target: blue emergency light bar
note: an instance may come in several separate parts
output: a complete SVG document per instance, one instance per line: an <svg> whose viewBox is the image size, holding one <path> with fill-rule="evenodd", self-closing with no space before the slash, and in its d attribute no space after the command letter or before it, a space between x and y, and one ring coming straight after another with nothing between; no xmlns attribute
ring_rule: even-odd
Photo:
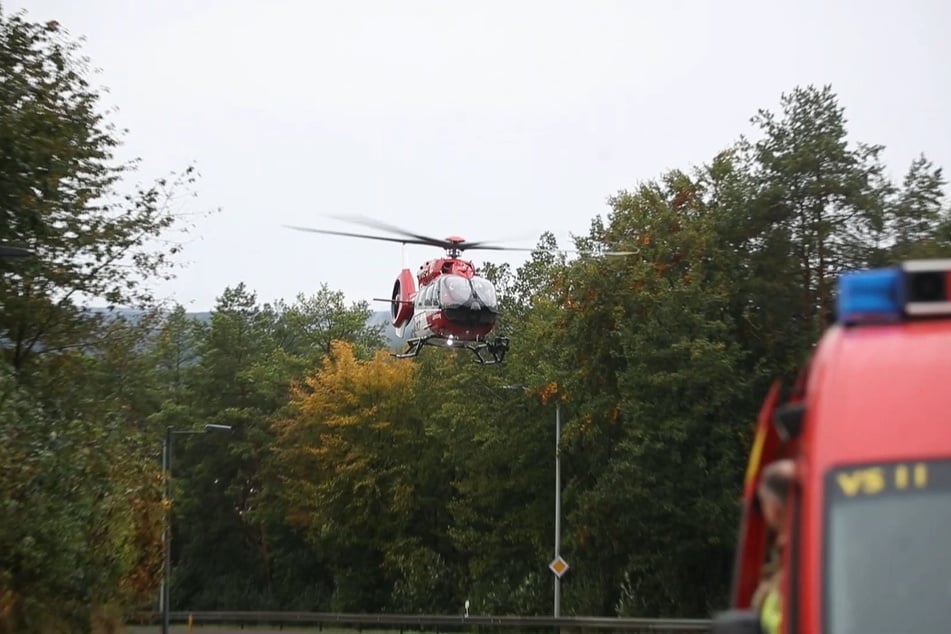
<svg viewBox="0 0 951 634"><path fill-rule="evenodd" d="M837 321L844 324L895 322L910 317L951 315L951 259L909 261L893 267L843 273L838 279Z"/></svg>

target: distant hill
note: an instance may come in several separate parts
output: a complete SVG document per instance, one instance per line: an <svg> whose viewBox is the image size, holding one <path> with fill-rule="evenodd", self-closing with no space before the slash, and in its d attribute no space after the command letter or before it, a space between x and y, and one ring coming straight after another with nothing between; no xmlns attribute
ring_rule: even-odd
<svg viewBox="0 0 951 634"><path fill-rule="evenodd" d="M383 332L391 348L396 349L401 347L406 342L406 337L397 337L391 322L391 312L388 310L374 312L370 317L366 323L371 326L384 325Z"/></svg>
<svg viewBox="0 0 951 634"><path fill-rule="evenodd" d="M369 327L383 325L382 332L388 343L392 349L399 349L405 342L406 338L397 337L391 322L391 313L387 310L373 312L366 322ZM123 308L116 308L111 311L105 308L95 307L90 310L97 313L113 313L124 317L134 322L142 313L138 310ZM204 322L209 322L212 314L209 310L201 312L187 312L186 316L193 319Z"/></svg>

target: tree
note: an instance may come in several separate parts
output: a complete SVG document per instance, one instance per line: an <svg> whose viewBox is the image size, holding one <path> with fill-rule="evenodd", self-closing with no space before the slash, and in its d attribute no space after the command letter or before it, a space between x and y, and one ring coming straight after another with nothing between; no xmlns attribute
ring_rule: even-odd
<svg viewBox="0 0 951 634"><path fill-rule="evenodd" d="M158 500L161 481L156 466L143 459L135 444L130 448L122 420L55 419L36 404L36 400L4 369L0 375L0 511L7 520L0 525L0 623L9 631L39 632L62 622L71 631L88 631L92 608L116 603L120 610L150 597L159 571L161 514Z"/></svg>
<svg viewBox="0 0 951 634"><path fill-rule="evenodd" d="M413 365L393 359L386 351L379 351L370 361L359 362L349 344L337 342L317 373L309 377L293 392L291 411L273 423L277 434L275 458L280 464L290 520L304 531L308 540L333 568L335 591L333 609L367 611L388 605L394 581L385 577L384 562L392 560L396 569L415 565L435 566L428 576L439 575L439 553L425 550L426 540L411 531L417 517L428 512L418 504L427 491L419 486L426 481L419 472L420 457L426 453L427 439L417 406Z"/></svg>
<svg viewBox="0 0 951 634"><path fill-rule="evenodd" d="M191 372L199 361L201 343L207 335L207 324L188 315L183 306L177 305L163 315L153 342L145 355L156 368L156 382L170 396L177 399L183 397L191 381Z"/></svg>
<svg viewBox="0 0 951 634"><path fill-rule="evenodd" d="M218 609L238 604L262 608L317 609L326 603L325 571L321 563L286 519L286 504L279 493L281 466L270 459L274 436L268 420L287 409L291 386L313 371L336 340L347 340L364 356L382 344L377 328L367 327L369 312L364 302L345 307L342 294L323 286L314 296L299 295L295 303L259 304L255 293L242 284L224 290L206 326L184 327L173 314L159 339L162 376L185 384L173 391L153 418L154 423L184 428L206 422L231 426L234 430L226 442L182 441L177 480L187 492L176 506L176 540L173 602L180 607Z"/></svg>
<svg viewBox="0 0 951 634"><path fill-rule="evenodd" d="M554 437L554 407L543 405L534 389L506 389L483 379L479 381L451 381L438 392L444 396L459 395L431 416L434 426L445 439L446 463L453 465L450 536L465 568L459 571L460 589L466 598L471 598L473 610L485 614L548 614L552 597L551 576L545 565L551 558L553 526L552 466Z"/></svg>
<svg viewBox="0 0 951 634"><path fill-rule="evenodd" d="M179 399L168 401L152 418L160 429L169 424L178 429L197 428L206 423L231 426L234 431L226 437L188 437L177 439L175 479L182 494L175 496L174 512L172 605L197 609L217 609L237 603L255 605L261 598L249 596L248 585L266 585L266 543L262 543L260 531L245 518L260 500L261 470L270 439L266 421L282 398L270 381L261 381L261 369L275 351L273 334L277 316L272 306L259 306L255 293L241 283L223 291L198 342L196 362L187 375L187 390Z"/></svg>
<svg viewBox="0 0 951 634"><path fill-rule="evenodd" d="M936 166L922 154L912 162L901 187L886 205L884 232L892 240L887 257L888 263L898 260L922 257L946 257L951 251L951 235L947 230L951 221L951 212L945 205L945 188L947 184L941 168Z"/></svg>
<svg viewBox="0 0 951 634"><path fill-rule="evenodd" d="M184 220L174 205L179 202L182 187L191 185L198 175L192 167L125 195L119 193L125 180L136 169L136 162L117 163L113 154L121 139L101 108L97 91L91 84L87 61L79 55L79 44L69 39L56 22L38 24L27 21L22 15L0 16L0 242L30 248L36 256L12 266L0 260L0 334L10 342L3 347L6 358L18 371L37 353L50 353L95 342L101 317L83 308L81 302L100 297L111 305L146 305L154 301L146 282L171 275L172 257L181 247L168 236Z"/></svg>
<svg viewBox="0 0 951 634"><path fill-rule="evenodd" d="M796 87L781 98L782 117L763 109L751 120L764 135L750 147L745 141L740 144L753 152L760 192L756 207L758 214L767 218L771 229L786 237L791 251L787 254L797 265L795 285L801 289L802 297L796 317L808 326L808 339L813 341L827 324L832 311L834 276L843 269L864 265L869 256L868 237L881 222L883 196L888 186L882 175L883 167L879 160L883 146L859 143L849 147L844 112L831 88Z"/></svg>
<svg viewBox="0 0 951 634"><path fill-rule="evenodd" d="M278 344L287 351L299 355L311 365L330 352L334 341L347 341L352 343L362 356L369 356L385 345L381 326L368 327L367 322L371 314L367 301L356 302L347 307L343 292L332 290L323 282L316 293L310 296L299 293L294 304L286 306L281 301L277 308L280 315L280 322L277 327Z"/></svg>
<svg viewBox="0 0 951 634"><path fill-rule="evenodd" d="M580 259L567 274L565 304L573 309L565 312L559 325L574 344L565 363L576 370L564 386L575 411L564 432L567 468L565 556L574 564L570 578L566 578L566 610L585 614L668 615L703 614L726 584L736 519L730 493L739 481L743 457L737 443L736 412L746 406L746 380L737 371L744 358L729 311L735 258L720 236L722 219L716 204L716 188L707 180L676 171L611 198L612 211L605 226L595 222L590 240L606 244L637 245L638 254L613 260Z"/></svg>
<svg viewBox="0 0 951 634"><path fill-rule="evenodd" d="M161 483L154 442L143 432L144 422L157 405L151 364L139 353L148 345L152 315L148 310L137 319L124 319L119 312L93 311L84 304L95 301L144 307L153 303L148 283L171 274L175 241L162 242L184 220L177 206L180 189L196 180L194 169L137 189L126 186L137 162L118 163L113 156L121 135L109 122L78 45L54 22L36 25L21 15L0 15L0 242L31 248L34 258L0 262L0 380L0 421L4 474L0 479L0 502L9 521L0 534L4 555L1 593L19 632L60 626L80 632L90 628L90 610L110 605L118 612L151 600L157 585L160 557Z"/></svg>

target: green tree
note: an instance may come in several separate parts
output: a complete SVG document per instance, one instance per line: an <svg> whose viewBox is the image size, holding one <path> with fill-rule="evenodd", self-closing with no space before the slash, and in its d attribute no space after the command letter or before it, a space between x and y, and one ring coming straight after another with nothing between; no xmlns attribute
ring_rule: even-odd
<svg viewBox="0 0 951 634"><path fill-rule="evenodd" d="M87 345L96 339L101 318L82 307L82 302L101 297L111 305L142 305L152 303L147 281L172 274L172 257L180 248L169 235L183 220L172 204L197 177L193 167L123 196L120 192L137 163L117 163L113 154L120 141L119 133L107 119L77 42L69 39L56 22L33 24L20 15L0 15L0 242L31 248L37 256L12 264L0 262L0 333L11 342L3 350L5 358L19 371L33 355Z"/></svg>
<svg viewBox="0 0 951 634"><path fill-rule="evenodd" d="M591 239L612 244L637 245L638 255L605 261L582 259L570 270L565 302L570 309L561 321L568 340L576 342L566 363L577 370L564 387L576 404L565 435L568 482L565 555L573 564L565 589L566 611L591 614L664 615L703 614L724 587L729 568L736 517L731 504L743 457L737 443L736 412L743 409L747 381L737 371L744 357L730 314L734 255L722 243L715 188L704 180L675 171L611 199L612 210L607 225L594 224Z"/></svg>
<svg viewBox="0 0 951 634"><path fill-rule="evenodd" d="M152 367L140 353L148 345L153 312L126 319L117 311L92 311L87 304L98 300L113 306L153 304L148 283L172 274L171 256L180 248L170 236L183 219L171 204L196 177L193 169L138 189L126 185L137 163L120 163L113 157L121 136L109 122L79 47L55 22L35 24L22 15L0 15L0 242L31 248L36 256L18 261L0 261L0 354L3 360L0 393L4 475L0 484L0 501L9 520L3 528L3 609L19 632L60 626L77 632L90 629L90 612L110 605L119 613L153 599L160 558L160 483L155 445L143 424L158 404Z"/></svg>
<svg viewBox="0 0 951 634"><path fill-rule="evenodd" d="M156 369L156 381L172 398L182 397L190 384L191 372L199 361L201 343L207 335L207 324L187 314L183 306L177 304L169 311L161 315L161 319L156 329L157 333L146 355Z"/></svg>
<svg viewBox="0 0 951 634"><path fill-rule="evenodd" d="M124 422L114 417L109 419L55 418L36 404L34 396L16 384L6 368L0 374L0 510L8 521L0 523L0 617L8 631L37 632L60 624L72 631L88 631L93 608L111 603L123 607L142 601L153 590L160 557L158 534L161 516L157 502L160 485L157 470L136 451L129 451Z"/></svg>
<svg viewBox="0 0 951 634"><path fill-rule="evenodd" d="M945 189L947 182L940 167L936 166L922 155L913 161L899 189L886 206L884 231L892 241L886 257L888 263L898 260L921 257L946 257L951 251L951 235L948 231L951 215L945 201Z"/></svg>
<svg viewBox="0 0 951 634"><path fill-rule="evenodd" d="M371 315L368 303L364 301L356 302L347 307L344 292L332 290L323 282L316 293L310 296L300 293L293 304L285 306L282 301L278 306L280 320L277 326L278 345L287 352L297 355L312 366L330 352L334 341L350 341L362 356L370 356L385 345L381 326L368 327L367 322Z"/></svg>
<svg viewBox="0 0 951 634"><path fill-rule="evenodd" d="M234 431L226 436L192 436L176 439L174 474L178 488L174 508L172 608L217 609L236 604L257 606L260 599L252 589L265 583L262 537L246 519L248 511L256 506L260 490L260 470L270 438L265 423L275 404L269 385L258 385L256 371L274 350L272 334L277 316L271 306L259 306L255 293L240 284L224 290L197 345L198 361L188 374L188 391L184 399L168 403L153 419L163 427L170 424L177 429L194 429L206 424L229 425Z"/></svg>
<svg viewBox="0 0 951 634"><path fill-rule="evenodd" d="M751 119L763 136L751 145L740 143L752 152L760 192L754 208L757 216L768 219L770 232L780 232L791 251L786 255L796 264L795 276L784 280L800 289L801 299L794 317L807 326L806 338L813 342L827 323L832 311L834 276L841 270L863 265L870 258L868 240L882 224L882 201L888 187L879 158L883 146L860 143L850 144L847 135L845 113L831 87L806 86L781 96L781 116L764 109Z"/></svg>
<svg viewBox="0 0 951 634"><path fill-rule="evenodd" d="M192 328L200 340L183 348L197 352L195 363L187 368L185 393L166 402L153 420L182 428L209 423L232 426L234 432L226 439L183 439L178 480L184 496L176 509L175 605L196 609L216 609L239 605L267 608L316 609L326 603L325 571L322 563L303 541L298 531L286 521L286 503L280 494L281 466L270 459L275 436L267 421L287 408L291 385L312 372L335 340L348 340L364 355L383 344L377 328L367 327L369 312L364 302L345 306L342 293L329 290L324 284L314 296L299 295L295 303L259 304L255 293L242 284L223 291L206 327ZM171 369L178 366L182 347L178 338L191 335L178 325L171 340L161 339L163 355Z"/></svg>

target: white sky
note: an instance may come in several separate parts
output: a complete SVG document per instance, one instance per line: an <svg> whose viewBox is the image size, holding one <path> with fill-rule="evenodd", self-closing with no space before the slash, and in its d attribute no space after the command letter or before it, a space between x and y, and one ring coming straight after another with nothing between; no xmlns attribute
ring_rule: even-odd
<svg viewBox="0 0 951 634"><path fill-rule="evenodd" d="M143 178L150 179L195 162L203 175L191 211L221 206L222 212L203 220L183 259L192 264L161 291L194 310L208 310L225 287L243 281L265 301L313 292L324 282L353 300L387 296L401 264L401 245L293 232L282 223L350 231L363 229L320 217L324 214L363 214L439 238L455 233L472 240L524 238L512 245L530 247L548 229L567 247L570 233L585 234L593 217L606 212L606 197L670 169L698 165L751 129L747 121L760 106L778 111L780 94L798 85L831 83L846 109L852 139L887 145L885 160L898 179L919 151L951 170L951 4L940 0L613 0L407 1L362 0L40 0L1 3L8 14L26 7L32 20L56 19L73 34L88 37L85 49L110 92L107 102L121 107L113 121L130 129L122 155L143 157ZM473 251L473 260L522 263L523 254ZM428 247L407 247L410 268L442 252Z"/></svg>

